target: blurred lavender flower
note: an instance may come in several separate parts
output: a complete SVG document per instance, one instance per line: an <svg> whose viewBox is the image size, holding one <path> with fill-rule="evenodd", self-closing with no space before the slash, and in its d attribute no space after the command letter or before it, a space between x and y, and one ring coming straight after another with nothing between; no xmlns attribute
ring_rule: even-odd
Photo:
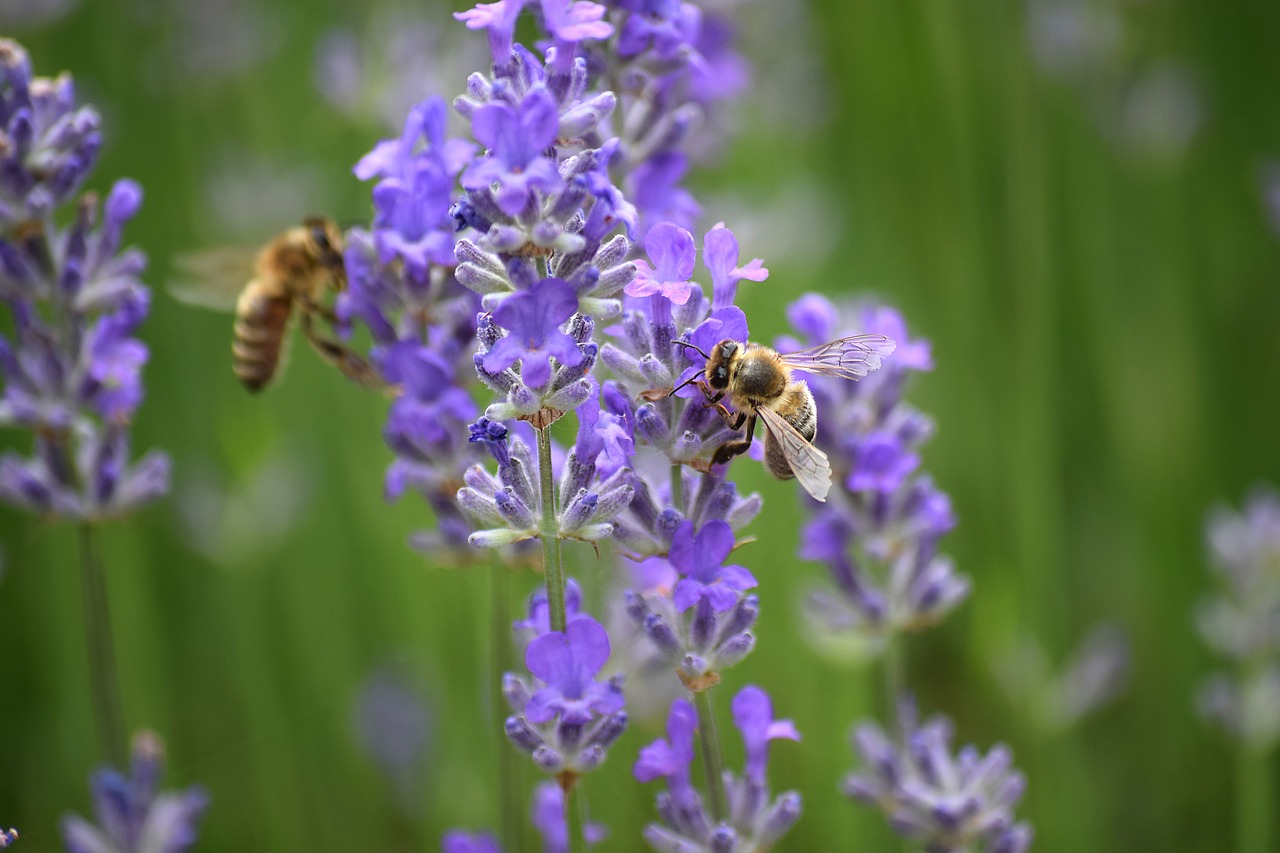
<svg viewBox="0 0 1280 853"><path fill-rule="evenodd" d="M762 689L748 684L733 698L732 709L734 721L743 738L747 760L742 774L723 771L729 811L718 824L707 812L701 794L693 787L689 769L694 757L693 739L698 717L692 705L682 697L672 703L667 726L668 738L658 740L643 748L634 767L634 776L640 783L663 779L667 789L657 795L657 808L661 822L649 824L643 833L648 844L662 853L724 853L728 851L770 850L801 816L801 797L793 790L771 800L766 778L769 741L780 738L799 741L800 735L790 720L773 720L771 700Z"/></svg>
<svg viewBox="0 0 1280 853"><path fill-rule="evenodd" d="M1280 740L1280 495L1269 489L1259 488L1249 495L1240 514L1221 506L1210 513L1205 530L1211 566L1220 585L1216 595L1203 602L1196 613L1196 624L1207 643L1236 667L1233 674L1220 673L1210 678L1201 690L1198 702L1201 713L1226 729L1247 747L1259 753L1271 750Z"/></svg>
<svg viewBox="0 0 1280 853"><path fill-rule="evenodd" d="M442 842L442 853L502 853L502 848L496 837L490 833L470 833L458 830L452 830L444 835Z"/></svg>
<svg viewBox="0 0 1280 853"><path fill-rule="evenodd" d="M14 829L11 828L7 830L0 830L0 849L6 848L10 846L19 839L19 833Z"/></svg>
<svg viewBox="0 0 1280 853"><path fill-rule="evenodd" d="M1123 33L1123 25L1116 8L1108 2L1099 3L1088 0L1027 0L1027 26L1034 60L1045 72L1066 79L1096 75L1117 59Z"/></svg>
<svg viewBox="0 0 1280 853"><path fill-rule="evenodd" d="M57 207L72 197L95 165L101 142L100 117L91 106L76 106L74 86L69 75L65 73L54 79L33 77L28 53L15 41L0 38L0 222L0 231L6 234L22 223L44 221Z"/></svg>
<svg viewBox="0 0 1280 853"><path fill-rule="evenodd" d="M1264 210L1271 228L1275 234L1280 235L1280 162L1272 160L1266 163L1260 171L1260 186Z"/></svg>
<svg viewBox="0 0 1280 853"><path fill-rule="evenodd" d="M933 367L928 342L910 339L902 317L890 308L870 306L843 313L822 296L807 294L788 307L788 318L807 344L818 343L856 331L886 334L898 343L893 360L858 383L818 376L807 380L827 426L816 441L829 455L837 484L826 503L814 507L801 537L800 557L827 564L836 589L813 593L807 605L818 627L816 640L827 649L850 648L859 655L875 649L892 633L918 630L938 622L969 594L969 579L957 573L949 559L938 555L938 542L955 524L949 500L920 469L919 447L932 436L934 423L903 400L903 389L911 373ZM793 349L801 344L789 339L779 342L780 349Z"/></svg>
<svg viewBox="0 0 1280 853"><path fill-rule="evenodd" d="M133 740L130 772L127 777L113 768L104 768L94 773L90 780L97 826L76 815L64 816L61 826L63 840L70 853L180 853L191 848L196 841L196 826L208 803L208 796L202 789L194 786L181 793L158 793L157 786L163 771L163 744L155 733L141 732Z"/></svg>
<svg viewBox="0 0 1280 853"><path fill-rule="evenodd" d="M1181 159L1205 123L1207 108L1202 84L1190 68L1174 61L1162 61L1127 80L1107 128L1126 152L1140 158L1143 162L1172 163Z"/></svg>
<svg viewBox="0 0 1280 853"><path fill-rule="evenodd" d="M13 41L0 40L0 157L0 295L13 316L13 336L0 336L0 373L3 377L0 424L22 427L35 433L35 454L29 459L9 451L0 458L0 499L38 513L85 521L124 514L164 494L168 488L169 458L155 451L130 465L129 424L142 398L141 370L149 350L133 336L149 309L149 294L138 278L145 267L145 256L137 249L120 250L122 229L141 205L142 189L130 180L117 181L105 201L101 223L97 222L99 205L92 193L81 198L72 221L60 230L54 223L54 209L77 189L94 162L100 141L95 113L89 108L76 109L70 79L33 78L25 51Z"/></svg>
<svg viewBox="0 0 1280 853"><path fill-rule="evenodd" d="M1029 847L1032 837L1030 825L1014 822L1013 809L1025 790L1025 778L1011 767L1012 754L1004 745L996 745L985 756L972 746L963 746L954 757L951 753L952 725L948 719L937 715L918 727L913 703L904 702L899 712L904 745L898 745L874 723L861 723L853 732L853 745L864 766L844 779L843 790L849 796L884 813L895 832L922 845L930 853L979 853L1020 853Z"/></svg>
<svg viewBox="0 0 1280 853"><path fill-rule="evenodd" d="M74 10L79 4L79 0L0 0L0 20L5 22L6 29L13 30L33 29L45 26L60 20Z"/></svg>
<svg viewBox="0 0 1280 853"><path fill-rule="evenodd" d="M531 811L531 819L542 840L542 853L567 853L570 849L567 825L564 810L564 795L558 783L547 781L535 787ZM487 833L469 833L455 830L445 834L443 841L443 853L502 853L503 848L494 835ZM584 839L589 846L595 845L607 835L605 828L597 823L587 823L584 828Z"/></svg>
<svg viewBox="0 0 1280 853"><path fill-rule="evenodd" d="M1086 716L1109 704L1127 687L1131 666L1131 644L1127 633L1115 623L1102 623L1094 628L1071 654L1058 673L1052 672L1042 648L1032 640L1026 640L995 663L995 674L1010 698L1026 707L1034 724L1046 731L1060 733L1069 729Z"/></svg>
<svg viewBox="0 0 1280 853"><path fill-rule="evenodd" d="M317 42L313 72L318 90L331 104L354 121L373 123L386 128L398 127L413 106L435 93L445 91L483 63L483 48L470 39L456 38L452 30L429 23L412 3L379 4L369 16L362 16L360 30L332 29Z"/></svg>
<svg viewBox="0 0 1280 853"><path fill-rule="evenodd" d="M526 647L525 659L532 681L509 672L504 679L503 692L514 713L505 722L506 735L516 746L529 754L542 772L560 776L562 784L572 784L573 778L602 764L609 746L624 732L627 722L620 676L604 681L595 680L610 656L611 646L605 627L583 612L569 620L565 631L547 631L536 636Z"/></svg>
<svg viewBox="0 0 1280 853"><path fill-rule="evenodd" d="M354 728L359 746L391 783L399 805L408 816L416 813L424 780L425 761L431 738L431 728L428 710L422 693L405 672L390 666L383 666L366 677L360 686L354 704Z"/></svg>

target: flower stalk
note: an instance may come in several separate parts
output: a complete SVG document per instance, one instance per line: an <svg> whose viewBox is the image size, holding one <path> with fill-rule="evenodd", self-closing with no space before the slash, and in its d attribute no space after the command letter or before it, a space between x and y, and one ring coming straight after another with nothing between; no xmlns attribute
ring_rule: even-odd
<svg viewBox="0 0 1280 853"><path fill-rule="evenodd" d="M723 775L723 762L709 690L701 690L693 693L698 719L698 729L711 816L713 821L717 824L727 819L726 798Z"/></svg>
<svg viewBox="0 0 1280 853"><path fill-rule="evenodd" d="M91 688L91 701L101 747L108 761L114 766L125 766L125 736L121 698L103 565L95 543L96 537L92 524L86 522L79 525L79 542L83 606Z"/></svg>
<svg viewBox="0 0 1280 853"><path fill-rule="evenodd" d="M549 427L536 430L539 459L539 471L541 498L541 510L540 529L544 558L544 570L550 616L551 630L562 632L566 631L565 585L562 560L562 554L556 510L554 474L552 469L551 442Z"/></svg>

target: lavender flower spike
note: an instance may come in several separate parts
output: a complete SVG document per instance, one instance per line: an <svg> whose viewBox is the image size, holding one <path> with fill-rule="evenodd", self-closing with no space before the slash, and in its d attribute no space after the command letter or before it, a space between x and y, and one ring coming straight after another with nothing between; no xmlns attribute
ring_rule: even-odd
<svg viewBox="0 0 1280 853"><path fill-rule="evenodd" d="M71 815L64 818L61 826L64 843L70 853L181 853L196 843L196 826L209 800L203 789L194 786L181 793L158 793L156 787L163 770L163 746L157 735L143 731L133 741L130 775L126 777L110 767L99 770L91 778L97 827L79 816Z"/></svg>
<svg viewBox="0 0 1280 853"><path fill-rule="evenodd" d="M68 224L59 229L54 208L71 195L93 164L98 143L96 116L87 108L75 110L70 78L32 78L25 53L13 42L0 39L0 298L12 312L12 332L0 335L0 425L19 426L35 434L30 458L9 451L0 458L0 500L43 515L80 520L95 520L127 513L167 492L169 463L163 454L152 454L130 465L129 424L143 396L141 369L149 354L134 336L149 309L149 293L139 280L147 261L138 249L121 250L122 230L141 205L142 190L134 181L117 181L100 209L95 195L82 196Z"/></svg>
<svg viewBox="0 0 1280 853"><path fill-rule="evenodd" d="M638 781L647 782L662 778L668 789L657 796L657 809L662 822L647 825L643 834L648 844L662 853L722 853L726 851L770 850L801 816L801 796L793 790L771 800L766 781L768 741L778 738L799 740L799 734L790 720L774 721L769 696L759 687L747 686L733 698L733 716L746 744L747 761L744 773L723 772L729 803L724 819L716 824L705 811L701 795L692 785L689 769L694 756L693 741L698 719L692 705L685 698L673 701L668 719L668 736L643 748L632 772Z"/></svg>
<svg viewBox="0 0 1280 853"><path fill-rule="evenodd" d="M33 78L29 57L21 45L11 39L0 39L0 233L20 223L41 221L57 207L72 197L95 164L101 143L100 118L92 107L76 106L74 88L70 77L65 74L53 79Z"/></svg>
<svg viewBox="0 0 1280 853"><path fill-rule="evenodd" d="M1205 529L1211 563L1220 586L1215 596L1202 603L1196 615L1197 627L1208 644L1233 665L1234 672L1214 674L1201 689L1198 701L1201 714L1224 728L1256 753L1266 753L1280 741L1280 633L1275 614L1280 611L1280 494L1261 487L1248 496L1240 514L1221 507L1211 513Z"/></svg>
<svg viewBox="0 0 1280 853"><path fill-rule="evenodd" d="M506 720L506 735L517 746L528 753L542 771L561 776L562 783L603 763L608 747L624 732L627 722L620 676L601 682L595 680L611 652L606 630L593 618L581 612L568 622L565 632L547 631L531 641L526 650L526 664L534 682L509 673L504 680L504 693L515 714Z"/></svg>
<svg viewBox="0 0 1280 853"><path fill-rule="evenodd" d="M984 756L971 746L964 746L954 757L951 752L952 724L940 715L917 727L913 704L905 701L900 711L905 747L894 743L874 722L856 726L852 741L865 766L844 779L843 790L849 797L883 811L895 832L940 853L971 851L978 853L1022 853L1030 846L1032 831L1028 824L1014 822L1013 809L1025 789L1025 778L1011 767L1011 752L1001 744L994 747Z"/></svg>

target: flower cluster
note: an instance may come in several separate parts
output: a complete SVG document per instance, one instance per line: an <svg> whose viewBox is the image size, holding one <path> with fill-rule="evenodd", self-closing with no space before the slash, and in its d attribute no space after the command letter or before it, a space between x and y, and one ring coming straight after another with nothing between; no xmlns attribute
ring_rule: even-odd
<svg viewBox="0 0 1280 853"><path fill-rule="evenodd" d="M827 564L836 589L813 594L808 606L829 639L851 639L874 647L892 633L918 630L937 623L969 594L969 580L956 572L950 560L938 554L938 541L955 526L950 501L920 469L919 447L933 434L933 422L903 400L903 389L911 372L932 369L929 343L910 339L900 314L883 306L843 312L822 296L808 293L788 307L788 319L806 343L817 344L852 330L884 334L898 343L891 362L858 383L818 376L808 381L824 423L816 441L830 457L837 485L826 503L814 508L801 536L800 557ZM783 341L783 348L792 348L795 342Z"/></svg>
<svg viewBox="0 0 1280 853"><path fill-rule="evenodd" d="M19 839L19 833L14 829L11 828L7 830L0 830L0 849L6 848L10 846Z"/></svg>
<svg viewBox="0 0 1280 853"><path fill-rule="evenodd" d="M682 521L673 536L668 557L651 557L638 566L635 575L642 588L626 590L626 612L652 645L659 657L673 665L684 686L695 691L714 686L719 680L719 672L741 661L756 645L752 630L759 612L758 596L747 593L757 585L754 577L744 566L725 563L736 542L730 525L722 520L711 520L696 533L693 521Z"/></svg>
<svg viewBox="0 0 1280 853"><path fill-rule="evenodd" d="M114 769L104 768L93 774L91 781L97 826L74 814L62 820L63 840L70 853L179 853L191 848L196 842L197 824L209 800L203 789L193 787L179 793L158 793L157 788L163 769L163 745L154 733L144 732L136 735L132 746L130 774L126 776Z"/></svg>
<svg viewBox="0 0 1280 853"><path fill-rule="evenodd" d="M1025 778L1011 767L1012 753L1002 745L994 746L985 756L972 746L964 746L954 757L951 752L952 725L945 717L936 716L918 726L912 704L904 701L898 717L903 732L901 746L876 725L868 722L854 729L853 744L864 766L844 779L843 790L848 796L884 812L896 833L921 844L931 853L957 853L976 850L985 853L1020 853L1029 847L1033 833L1027 824L1014 822L1012 811L1025 789Z"/></svg>
<svg viewBox="0 0 1280 853"><path fill-rule="evenodd" d="M539 486L539 469L523 440L510 441L508 427L483 417L471 426L471 440L484 445L499 465L496 477L477 464L465 473L466 486L458 492L458 504L479 529L469 536L474 547L499 547L542 537L542 495ZM620 467L602 479L591 443L599 439L599 434L589 425L580 432L579 441L564 462L557 492L556 538L595 542L610 535L613 530L612 520L630 503L633 493L631 470ZM590 400L580 406L579 419L589 418L598 405Z"/></svg>
<svg viewBox="0 0 1280 853"><path fill-rule="evenodd" d="M1280 740L1280 495L1260 488L1248 497L1240 514L1221 507L1209 515L1206 532L1210 560L1221 587L1217 595L1203 602L1197 614L1197 627L1211 647L1235 666L1234 674L1219 673L1208 680L1200 692L1199 703L1202 713L1219 724L1253 750L1265 753Z"/></svg>
<svg viewBox="0 0 1280 853"><path fill-rule="evenodd" d="M151 453L131 465L129 425L143 397L141 370L148 357L147 347L134 337L149 308L149 293L139 280L146 257L136 249L121 250L122 229L140 207L142 192L136 182L117 181L101 208L93 193L80 198L69 224L59 229L53 220L59 206L70 199L93 166L100 141L96 112L76 106L70 78L33 78L26 53L13 41L0 40L0 295L13 317L12 336L0 336L1 423L31 430L36 440L30 459L9 451L0 458L0 499L33 512L86 521L126 513L164 494L168 488L169 460L161 453Z"/></svg>
<svg viewBox="0 0 1280 853"><path fill-rule="evenodd" d="M746 756L742 774L725 771L723 780L728 800L721 815L708 814L705 798L694 788L689 771L694 757L694 735L699 722L693 707L685 698L673 701L667 723L667 738L656 741L642 749L634 768L635 778L643 783L663 779L667 789L657 796L657 809L662 822L647 825L644 836L653 848L664 853L687 853L770 849L801 816L801 797L793 790L772 799L766 782L769 741L780 738L799 741L800 735L790 720L774 720L771 700L761 688L748 684L734 698L732 705L733 720L743 739Z"/></svg>
<svg viewBox="0 0 1280 853"><path fill-rule="evenodd" d="M398 499L409 488L419 493L434 511L435 530L414 534L410 543L424 552L448 551L463 560L470 554L465 540L470 530L454 501L464 470L476 460L476 450L467 443L465 428L477 413L466 389L474 346L478 300L454 277L453 220L449 213L456 177L473 153L472 144L445 137L446 105L436 97L411 109L400 137L382 141L354 167L360 179L379 178L373 190L375 214L372 230L354 229L347 236L346 267L350 285L335 307L346 329L357 321L368 329L373 340L371 359L386 382L400 389L384 428L384 438L397 457L386 474L387 498Z"/></svg>
<svg viewBox="0 0 1280 853"><path fill-rule="evenodd" d="M528 618L516 626L535 633L525 649L525 662L532 680L509 673L504 677L503 692L513 712L504 725L509 740L529 755L541 771L560 776L563 784L572 785L573 778L602 764L609 746L622 734L627 724L621 676L597 680L611 653L610 639L602 624L578 609L577 585L570 581L566 630L551 630L546 593L531 597Z"/></svg>

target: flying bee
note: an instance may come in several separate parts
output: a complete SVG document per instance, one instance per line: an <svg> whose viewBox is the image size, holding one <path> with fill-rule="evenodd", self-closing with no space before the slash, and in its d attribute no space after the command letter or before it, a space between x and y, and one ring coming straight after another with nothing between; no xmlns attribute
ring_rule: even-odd
<svg viewBox="0 0 1280 853"><path fill-rule="evenodd" d="M288 326L296 308L304 335L317 352L349 378L367 387L384 387L374 367L342 343L321 333L316 320L323 320L332 329L338 321L332 309L321 302L327 291L342 292L347 283L342 253L343 234L336 224L327 218L313 217L282 232L261 248L250 252L234 248L214 249L182 256L177 260L185 279L169 289L176 298L193 305L234 311L232 370L250 392L257 392L270 383L280 370L285 350Z"/></svg>
<svg viewBox="0 0 1280 853"><path fill-rule="evenodd" d="M831 482L831 468L827 455L813 444L817 429L817 406L806 382L792 377L792 370L856 380L879 368L883 358L893 353L896 343L881 334L852 335L796 352L783 354L758 343L722 340L708 354L689 342L677 342L683 346L693 348L706 358L705 369L671 391L672 395L687 384L695 384L734 431L746 426L744 439L726 443L715 450L711 463L720 465L747 451L752 443L757 419L765 424L765 465L779 479L797 479L804 489L818 501L825 501ZM731 413L721 402L727 395L735 411Z"/></svg>

